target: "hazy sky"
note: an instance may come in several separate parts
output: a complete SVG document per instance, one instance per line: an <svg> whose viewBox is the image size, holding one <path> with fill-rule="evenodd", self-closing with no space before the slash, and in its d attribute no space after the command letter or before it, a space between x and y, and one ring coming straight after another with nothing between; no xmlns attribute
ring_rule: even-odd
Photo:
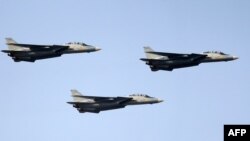
<svg viewBox="0 0 250 141"><path fill-rule="evenodd" d="M22 62L16 63L4 53L0 54L1 73L0 115L0 140L17 141L51 141L57 140L70 141L74 140L109 141L150 141L154 140L165 141L169 140L174 141L223 141L223 124L250 124L250 95L249 91L250 87L250 54L250 0L122 0L91 0L87 1L81 0L0 0L0 42L1 50L6 49L5 38L10 37L21 43L48 44L62 44L73 41L82 42L102 48L99 52L84 54L64 55L58 58L37 61L33 63ZM158 51L188 53L199 53L210 50L217 50L240 57L237 61L203 64L196 67L178 69L171 72L162 71L151 72L148 66L138 58L145 57L143 50L144 45L150 46ZM142 93L166 100L162 103L153 105L129 106L123 109L107 111L96 114L79 114L76 109L65 102L71 101L70 92L72 88L77 89L86 95L113 96L125 96L135 93Z"/></svg>

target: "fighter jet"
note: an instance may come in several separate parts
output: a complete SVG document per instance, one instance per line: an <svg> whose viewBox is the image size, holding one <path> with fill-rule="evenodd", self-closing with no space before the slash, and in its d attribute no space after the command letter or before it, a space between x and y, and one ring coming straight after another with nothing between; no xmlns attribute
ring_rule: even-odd
<svg viewBox="0 0 250 141"><path fill-rule="evenodd" d="M123 108L128 105L133 105L150 104L159 103L163 101L159 99L151 97L147 95L139 94L134 94L127 97L109 97L89 96L85 96L76 90L71 90L71 93L73 98L73 102L68 102L66 103L71 104L81 113L89 112L92 113L99 113L100 111L111 110L116 109Z"/></svg>
<svg viewBox="0 0 250 141"><path fill-rule="evenodd" d="M144 47L144 50L147 58L142 58L139 60L145 61L147 65L149 65L151 69L151 71L155 71L162 70L171 71L174 69L188 67L196 66L200 64L201 63L217 62L226 61L230 61L238 59L238 57L229 55L222 52L216 51L211 51L205 52L201 54L192 53L190 54L168 53L164 52L157 52L152 49L149 47Z"/></svg>
<svg viewBox="0 0 250 141"><path fill-rule="evenodd" d="M21 44L16 42L11 38L6 38L6 43L8 46L9 50L2 50L2 52L6 53L16 62L24 61L31 62L35 62L36 60L43 59L51 58L55 57L59 57L64 54L79 53L88 52L93 52L101 50L101 49L88 45L84 43L76 42L71 42L64 45L45 45L25 44Z"/></svg>

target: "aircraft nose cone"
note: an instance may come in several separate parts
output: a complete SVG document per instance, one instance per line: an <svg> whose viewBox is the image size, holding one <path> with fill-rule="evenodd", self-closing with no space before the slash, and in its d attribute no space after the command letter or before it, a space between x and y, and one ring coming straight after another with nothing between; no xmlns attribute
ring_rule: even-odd
<svg viewBox="0 0 250 141"><path fill-rule="evenodd" d="M97 48L94 50L99 51L101 50L101 48Z"/></svg>
<svg viewBox="0 0 250 141"><path fill-rule="evenodd" d="M240 58L236 56L233 56L234 61L235 60Z"/></svg>
<svg viewBox="0 0 250 141"><path fill-rule="evenodd" d="M158 99L158 103L163 102L165 100Z"/></svg>

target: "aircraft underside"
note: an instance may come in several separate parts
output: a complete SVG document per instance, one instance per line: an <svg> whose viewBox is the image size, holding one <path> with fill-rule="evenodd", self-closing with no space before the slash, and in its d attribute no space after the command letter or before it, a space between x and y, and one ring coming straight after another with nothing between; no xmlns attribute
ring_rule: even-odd
<svg viewBox="0 0 250 141"><path fill-rule="evenodd" d="M190 67L199 65L201 63L195 62L184 62L180 63L171 63L159 64L161 65L157 64L154 64L150 65L151 70L154 71L162 70L171 71L174 69L182 68L186 67Z"/></svg>
<svg viewBox="0 0 250 141"><path fill-rule="evenodd" d="M88 112L95 113L99 113L100 111L111 110L122 108L123 108L127 105L112 104L89 104L87 105L77 105L79 106L74 105L75 109L76 107L77 109L80 113Z"/></svg>
<svg viewBox="0 0 250 141"><path fill-rule="evenodd" d="M9 53L8 55L12 57L12 59L16 62L22 61L33 62L36 60L43 59L58 57L59 57L63 54L52 52L29 52L25 53Z"/></svg>

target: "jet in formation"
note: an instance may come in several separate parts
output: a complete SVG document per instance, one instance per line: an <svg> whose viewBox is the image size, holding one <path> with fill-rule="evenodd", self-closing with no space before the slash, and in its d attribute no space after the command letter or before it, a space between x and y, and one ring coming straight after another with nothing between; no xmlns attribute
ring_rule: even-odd
<svg viewBox="0 0 250 141"><path fill-rule="evenodd" d="M201 54L192 53L190 54L169 53L165 52L159 52L155 51L149 47L144 47L144 51L146 55L147 58L142 58L139 60L145 61L147 65L149 65L152 71L156 71L161 70L171 71L174 69L188 67L196 66L200 64L201 63L217 62L226 61L230 61L238 59L238 57L223 53L224 52L212 51L205 52Z"/></svg>
<svg viewBox="0 0 250 141"><path fill-rule="evenodd" d="M31 62L35 62L36 60L43 59L51 58L55 57L59 57L64 54L79 53L87 52L87 53L102 50L100 49L95 47L84 43L76 42L71 42L64 45L44 45L26 44L22 44L18 43L11 38L6 38L6 43L8 46L9 50L2 50L2 52L6 53L16 62L24 61Z"/></svg>
<svg viewBox="0 0 250 141"><path fill-rule="evenodd" d="M89 96L85 96L76 90L71 90L71 93L73 98L73 102L68 102L66 103L71 104L81 113L89 112L92 113L99 113L100 111L111 110L116 109L123 108L128 105L133 105L150 104L159 103L164 101L147 95L138 94L134 94L127 97L109 97Z"/></svg>

